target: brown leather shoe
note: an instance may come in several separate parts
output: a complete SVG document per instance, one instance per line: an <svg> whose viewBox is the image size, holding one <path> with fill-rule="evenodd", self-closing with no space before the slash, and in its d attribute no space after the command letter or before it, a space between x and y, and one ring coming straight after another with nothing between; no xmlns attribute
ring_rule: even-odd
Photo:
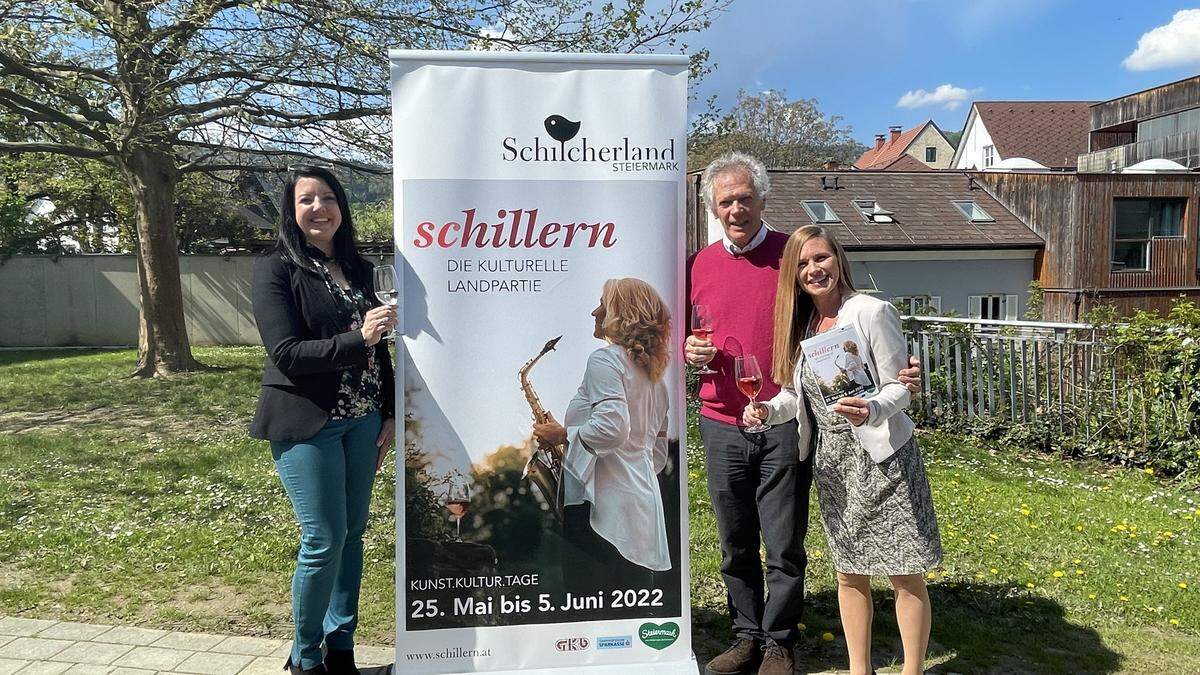
<svg viewBox="0 0 1200 675"><path fill-rule="evenodd" d="M730 647L707 664L705 671L707 675L737 675L745 673L753 673L761 660L762 650L759 644L755 640L744 637L738 637Z"/></svg>
<svg viewBox="0 0 1200 675"><path fill-rule="evenodd" d="M763 649L763 658L758 670L758 675L793 675L795 668L793 653L791 649L775 643L768 643Z"/></svg>

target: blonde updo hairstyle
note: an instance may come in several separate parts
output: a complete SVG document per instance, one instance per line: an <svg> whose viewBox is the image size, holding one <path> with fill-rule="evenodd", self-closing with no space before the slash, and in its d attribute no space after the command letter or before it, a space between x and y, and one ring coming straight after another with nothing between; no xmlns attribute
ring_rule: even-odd
<svg viewBox="0 0 1200 675"><path fill-rule="evenodd" d="M603 286L601 302L605 312L602 328L605 335L612 343L622 347L636 366L642 370L653 383L660 380L666 369L669 356L670 326L671 319L669 310L659 294L647 282L634 278L623 278L607 280Z"/></svg>

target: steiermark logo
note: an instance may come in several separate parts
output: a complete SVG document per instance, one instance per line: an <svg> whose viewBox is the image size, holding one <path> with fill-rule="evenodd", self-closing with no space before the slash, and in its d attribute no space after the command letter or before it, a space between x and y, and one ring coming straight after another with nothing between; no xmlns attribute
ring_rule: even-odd
<svg viewBox="0 0 1200 675"><path fill-rule="evenodd" d="M668 622L661 624L645 623L640 626L638 632L640 640L646 645L657 650L662 650L674 643L679 638L679 626L673 622Z"/></svg>

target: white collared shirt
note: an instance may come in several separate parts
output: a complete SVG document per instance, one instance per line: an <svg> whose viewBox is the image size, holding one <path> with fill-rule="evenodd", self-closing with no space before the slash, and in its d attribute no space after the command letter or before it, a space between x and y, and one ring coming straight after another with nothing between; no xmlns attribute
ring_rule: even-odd
<svg viewBox="0 0 1200 675"><path fill-rule="evenodd" d="M567 506L591 501L590 525L597 534L612 544L625 559L653 571L664 571L671 568L664 508L657 475L666 465L668 391L663 379L652 383L642 370L632 363L622 347L612 344L592 352L580 388L566 410L564 425L568 433L568 445L564 461L564 494Z"/></svg>
<svg viewBox="0 0 1200 675"><path fill-rule="evenodd" d="M766 238L768 232L772 229L765 219L761 221L762 226L757 233L745 247L739 247L730 240L727 235L722 235L722 237L725 249L732 255L745 255L761 244Z"/></svg>

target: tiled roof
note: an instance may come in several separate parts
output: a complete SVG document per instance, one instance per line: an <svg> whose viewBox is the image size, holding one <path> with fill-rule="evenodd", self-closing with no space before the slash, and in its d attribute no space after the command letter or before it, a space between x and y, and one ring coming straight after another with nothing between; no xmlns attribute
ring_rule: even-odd
<svg viewBox="0 0 1200 675"><path fill-rule="evenodd" d="M981 188L969 189L967 174L955 171L836 171L770 170L771 188L764 216L775 228L789 233L812 222L801 202L808 200L825 201L841 219L840 223L826 224L848 250L951 248L1039 248L1044 242L1019 219ZM881 208L894 212L893 223L867 222L853 205L853 199L874 199ZM973 200L993 218L996 222L972 223L952 204L952 200ZM822 187L821 177L826 177L827 188ZM835 178L838 188L831 189Z"/></svg>
<svg viewBox="0 0 1200 675"><path fill-rule="evenodd" d="M877 149L873 147L864 152L854 163L854 167L858 169L880 169L890 164L901 156L929 122L928 121L902 133L894 140L886 140L881 147Z"/></svg>
<svg viewBox="0 0 1200 675"><path fill-rule="evenodd" d="M1051 168L1076 167L1078 155L1087 153L1092 101L985 101L972 104L987 130L1001 159L1025 157Z"/></svg>
<svg viewBox="0 0 1200 675"><path fill-rule="evenodd" d="M933 171L934 169L926 164L906 153L902 154L890 163L872 170L897 171Z"/></svg>

